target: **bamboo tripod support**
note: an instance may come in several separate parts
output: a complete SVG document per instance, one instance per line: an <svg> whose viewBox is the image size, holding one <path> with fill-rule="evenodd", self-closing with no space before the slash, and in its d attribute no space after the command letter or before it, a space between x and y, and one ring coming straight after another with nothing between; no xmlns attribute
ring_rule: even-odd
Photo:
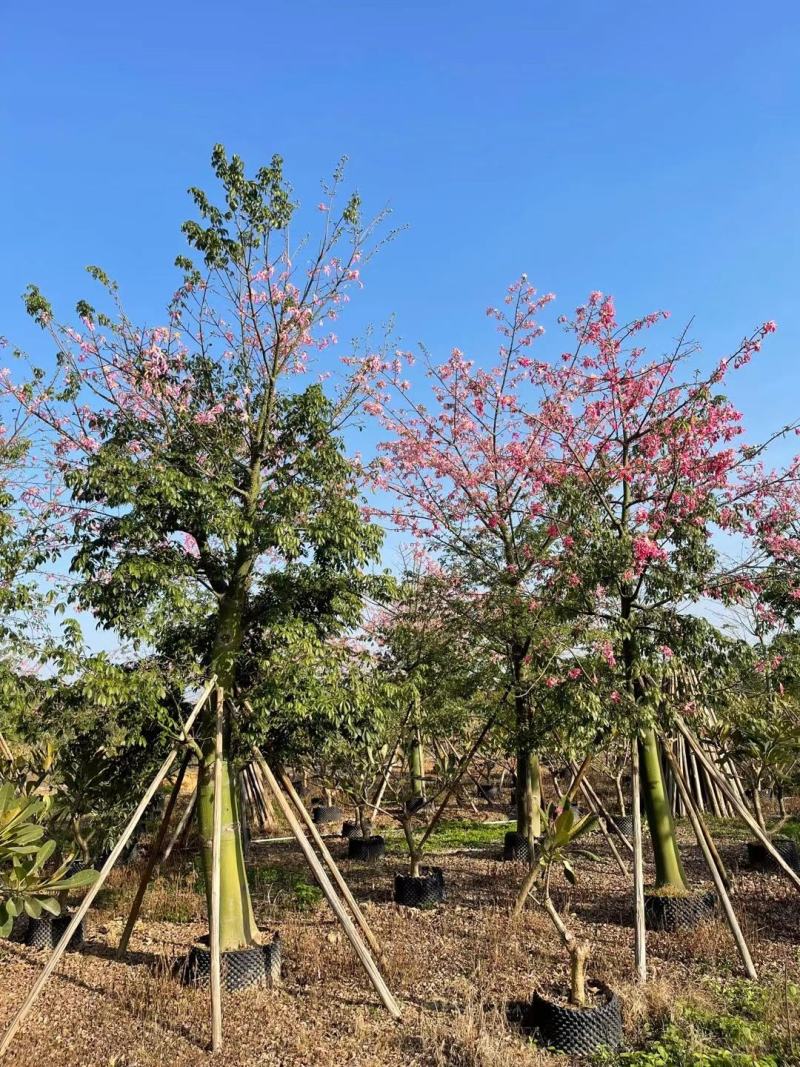
<svg viewBox="0 0 800 1067"><path fill-rule="evenodd" d="M338 897L321 863L306 837L299 822L273 774L260 751L254 748L254 756L258 763L263 776L301 848L306 859L331 908L341 924L372 984L389 1013L396 1019L401 1018L401 1009L385 982L375 962L360 937L357 930Z"/></svg>
<svg viewBox="0 0 800 1067"><path fill-rule="evenodd" d="M145 810L167 776L178 754L180 745L176 744L165 759L126 826L98 875L97 879L87 892L26 998L11 1021L0 1043L0 1058L5 1054L17 1030L29 1014L51 974L56 967L79 925L91 906L143 815ZM181 744L188 737L188 733L198 716L216 683L216 677L212 677L205 687L183 726L179 739Z"/></svg>
<svg viewBox="0 0 800 1067"><path fill-rule="evenodd" d="M377 939L369 925L311 817L294 788L285 771L279 768L279 780L287 794L294 804L310 833L332 875L340 891L373 951L378 957L380 961L383 957L383 951Z"/></svg>
<svg viewBox="0 0 800 1067"><path fill-rule="evenodd" d="M682 720L678 719L677 724L679 730L695 753L708 774L713 778L739 815L765 847L777 864L798 889L800 889L800 876L790 867L758 825L756 821L725 780L723 776L718 774L717 770L702 750L699 744Z"/></svg>
<svg viewBox="0 0 800 1067"><path fill-rule="evenodd" d="M128 919L116 951L116 958L120 960L126 951L141 908L146 890L157 864L190 758L191 753L187 752L181 764L166 807L158 832L149 852L130 911Z"/></svg>
<svg viewBox="0 0 800 1067"><path fill-rule="evenodd" d="M681 796L697 840L723 906L724 914L749 978L753 980L757 979L757 973L750 953L731 903L723 878L704 834L695 805L674 757L669 747L665 746L666 757L675 777L676 786Z"/></svg>
<svg viewBox="0 0 800 1067"><path fill-rule="evenodd" d="M197 799L197 789L195 788L191 798L173 834L164 851L161 861L162 865L166 863L175 847L181 842L188 833L189 824L196 807Z"/></svg>

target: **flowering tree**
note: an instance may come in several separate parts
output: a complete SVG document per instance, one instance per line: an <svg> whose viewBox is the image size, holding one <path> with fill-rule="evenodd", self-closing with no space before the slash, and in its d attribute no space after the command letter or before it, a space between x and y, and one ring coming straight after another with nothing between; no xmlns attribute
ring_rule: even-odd
<svg viewBox="0 0 800 1067"><path fill-rule="evenodd" d="M254 716L225 715L221 940L223 951L251 943L255 931L242 853L235 777L227 766L237 747L264 738L269 711L288 691L277 692L271 666L278 661L292 664L297 706L316 678L314 666L325 653L327 639L358 620L364 592L373 586L364 569L379 551L380 531L362 519L355 476L335 430L356 397L351 383L334 396L309 377L311 358L335 346L334 324L359 282L360 262L370 253L375 224L362 225L357 195L336 208L341 172L325 190L323 233L315 246L292 247L288 233L295 210L278 156L249 179L241 160L216 146L211 160L225 198L218 207L199 189L190 190L200 217L182 227L200 262L178 257L183 279L161 325L141 329L128 320L115 286L99 268L89 268L110 297L110 311L79 302L80 329L58 325L44 296L32 286L27 292L27 309L57 345L57 372L52 378L39 371L22 387L6 376L6 387L51 442L64 488L54 504L72 541L73 598L125 638L153 647L188 682L214 672L227 693L249 698ZM201 759L198 809L207 887L210 867L214 723L210 710L199 729Z"/></svg>
<svg viewBox="0 0 800 1067"><path fill-rule="evenodd" d="M405 378L415 360L410 352L398 352L388 360L376 356L362 362L361 375L369 381L373 398L366 408L379 417L390 434L376 467L376 485L392 494L397 504L387 512L396 527L412 534L439 560L452 585L453 596L475 639L487 644L504 669L514 712L513 736L517 754L517 831L532 840L540 832L540 775L536 750L541 737L536 709L536 689L551 680L553 664L575 641L559 629L554 608L561 579L560 558L563 547L555 485L548 457L548 439L538 426L525 422L519 395L526 382L527 351L541 331L534 317L553 297L539 297L522 281L509 289L505 314L491 309L503 337L498 364L489 370L479 368L457 348L438 366L425 354L432 401L426 403Z"/></svg>
<svg viewBox="0 0 800 1067"><path fill-rule="evenodd" d="M598 649L619 682L611 697L638 727L644 797L657 868L657 887L686 888L661 770L654 716L661 703L660 689L646 682L675 656L691 657L697 629L686 611L707 596L732 602L757 584L747 563L728 564L719 549L720 534L749 538L763 522L764 503L778 484L797 483L797 462L778 475L765 472L759 460L765 448L741 444L741 415L718 390L733 371L747 364L776 325L767 322L706 374L687 372L697 348L682 334L665 356L649 357L640 340L643 334L668 316L658 313L620 325L611 299L595 292L570 320L561 321L572 341L559 362L533 361L528 371L538 401L525 411L525 420L545 435L562 490L573 497L568 548L561 563L569 572L572 611L602 623L606 634Z"/></svg>
<svg viewBox="0 0 800 1067"><path fill-rule="evenodd" d="M718 391L728 374L747 364L776 325L768 321L705 375L686 373L697 348L682 334L664 357L650 358L640 343L644 333L668 317L660 312L620 325L611 299L595 292L570 320L559 320L570 338L559 358L536 359L533 346L543 331L537 318L552 297L539 297L524 277L508 291L505 310L488 309L504 337L499 363L491 370L478 369L457 350L443 366L431 368L433 409L413 399L405 377L409 354L364 363L363 373L373 376L373 409L392 432L380 464L379 484L396 494L395 522L458 561L465 581L480 598L482 617L499 619L521 725L533 721L536 687L595 687L599 695L607 683L613 718L641 730L642 775L659 885L686 888L661 770L653 718L663 699L645 680L676 655L690 655L695 631L685 609L708 596L731 601L759 585L750 560L732 567L723 560L715 535L762 538L771 518L784 530L787 520L775 507L776 487L797 483L798 464L772 475L760 463L765 448L740 444L741 416Z"/></svg>

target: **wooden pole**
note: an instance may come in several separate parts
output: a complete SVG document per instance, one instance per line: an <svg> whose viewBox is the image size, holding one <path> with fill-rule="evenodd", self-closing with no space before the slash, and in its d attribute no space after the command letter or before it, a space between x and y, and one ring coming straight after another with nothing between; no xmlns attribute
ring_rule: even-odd
<svg viewBox="0 0 800 1067"><path fill-rule="evenodd" d="M287 774L283 769L279 769L279 779L286 792L296 807L319 849L340 891L372 949L380 959L383 955L383 951L340 871L311 817L294 788Z"/></svg>
<svg viewBox="0 0 800 1067"><path fill-rule="evenodd" d="M640 777L638 739L634 736L631 746L631 756L632 772L631 776L633 831L634 869L635 923L635 963L638 983L643 984L647 981L646 955L646 944L642 834L640 798Z"/></svg>
<svg viewBox="0 0 800 1067"><path fill-rule="evenodd" d="M744 820L778 865L796 886L800 890L800 877L786 862L760 827L745 805L740 802L726 781L703 752L696 740L681 719L677 719L677 726L695 752L711 778L716 782L722 792L732 804L737 813Z"/></svg>
<svg viewBox="0 0 800 1067"><path fill-rule="evenodd" d="M197 786L195 789L183 814L165 850L161 861L162 865L166 863L176 845L180 842L187 830L197 802Z"/></svg>
<svg viewBox="0 0 800 1067"><path fill-rule="evenodd" d="M223 687L218 687L216 694L216 724L215 743L211 865L212 869L210 929L211 971L210 979L212 1026L212 1052L218 1052L222 1046L221 965L220 936L222 804L223 772L222 760L223 752L224 696Z"/></svg>
<svg viewBox="0 0 800 1067"><path fill-rule="evenodd" d="M0 1058L4 1055L19 1026L25 1020L80 924L134 831L144 812L169 772L177 756L178 750L177 744L165 759L100 871L97 879L89 889L46 963L44 968L22 1005L12 1020L0 1044ZM216 675L206 685L183 727L179 740L185 740L191 727L199 714L216 682Z"/></svg>
<svg viewBox="0 0 800 1067"><path fill-rule="evenodd" d="M395 1019L401 1019L401 1010L379 971L367 948L361 940L357 930L340 901L323 867L308 841L290 805L268 765L259 750L254 749L254 754L266 782L300 846L309 865L328 902L342 926L371 982L386 1008Z"/></svg>
<svg viewBox="0 0 800 1067"><path fill-rule="evenodd" d="M684 790L689 793L694 809L694 813L704 838L706 844L713 857L716 866L719 871L726 888L729 889L731 884L728 872L722 860L698 806L695 802L688 787L689 783L680 773L679 767L677 777L679 780L678 785L683 784Z"/></svg>
<svg viewBox="0 0 800 1067"><path fill-rule="evenodd" d="M591 795L587 789L585 783L581 782L579 785L581 791L586 800L591 812L598 816L598 820L601 831L606 841L609 846L622 874L628 878L629 872L606 828L602 814L598 809Z"/></svg>
<svg viewBox="0 0 800 1067"><path fill-rule="evenodd" d="M584 785L594 802L596 807L610 826L620 840L632 855L633 853L633 845L627 838L620 829L615 819L607 811L590 782L587 780Z"/></svg>
<svg viewBox="0 0 800 1067"><path fill-rule="evenodd" d="M127 949L132 933L137 921L146 890L160 857L163 845L191 756L191 752L187 751L180 765L158 832L151 845L146 862L141 874L138 887L116 953L116 958L121 959Z"/></svg>
<svg viewBox="0 0 800 1067"><path fill-rule="evenodd" d="M687 787L670 751L667 748L667 759L673 770L677 788L681 794L698 843L722 903L727 923L738 949L749 978L757 981L757 973L750 953L731 903L723 878L702 829L697 812Z"/></svg>

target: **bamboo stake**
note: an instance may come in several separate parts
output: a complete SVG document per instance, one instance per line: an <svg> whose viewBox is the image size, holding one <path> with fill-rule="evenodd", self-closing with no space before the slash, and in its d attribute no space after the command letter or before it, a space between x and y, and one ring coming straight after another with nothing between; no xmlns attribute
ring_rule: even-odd
<svg viewBox="0 0 800 1067"><path fill-rule="evenodd" d="M66 948L134 831L144 812L169 772L177 756L178 750L177 744L167 756L126 826L103 866L97 879L89 889L46 963L44 968L22 1005L12 1020L0 1044L0 1058L4 1055L19 1026L25 1020L51 974L57 965ZM216 675L207 684L193 708L182 729L179 741L185 740L190 729L200 712L216 682Z"/></svg>
<svg viewBox="0 0 800 1067"><path fill-rule="evenodd" d="M212 830L212 848L211 863L212 871L210 929L211 971L210 977L212 1026L212 1052L218 1052L222 1046L221 967L220 933L221 876L222 789L223 783L222 771L224 702L224 690L218 686L216 694L216 731L215 735L213 813Z"/></svg>
<svg viewBox="0 0 800 1067"><path fill-rule="evenodd" d="M615 819L608 812L588 779L584 784L599 811L623 844L632 855L633 853L633 845L627 838L620 829Z"/></svg>
<svg viewBox="0 0 800 1067"><path fill-rule="evenodd" d="M162 859L162 865L166 863L176 845L180 842L187 831L196 806L197 798L197 787L195 787L193 794L164 852Z"/></svg>
<svg viewBox="0 0 800 1067"><path fill-rule="evenodd" d="M760 827L745 805L740 802L726 782L702 751L691 733L681 719L677 719L677 726L695 752L708 773L717 783L722 791L732 803L736 811L765 847L777 864L800 890L800 877L786 862Z"/></svg>
<svg viewBox="0 0 800 1067"><path fill-rule="evenodd" d="M579 785L582 793L585 798L592 813L598 816L598 821L600 829L606 841L609 846L622 874L627 877L629 872L606 828L604 820L591 795L586 788L585 783L581 782Z"/></svg>
<svg viewBox="0 0 800 1067"><path fill-rule="evenodd" d="M635 926L635 961L638 983L643 984L647 981L645 916L644 903L644 886L640 792L640 777L638 739L634 736L631 746L631 754L632 772L631 776L633 832L634 866Z"/></svg>
<svg viewBox="0 0 800 1067"><path fill-rule="evenodd" d="M136 925L147 887L158 862L184 777L191 757L191 752L187 751L180 765L158 832L151 845L147 859L141 874L138 887L116 953L116 958L121 959L127 949L133 930Z"/></svg>
<svg viewBox="0 0 800 1067"><path fill-rule="evenodd" d="M682 784L684 788L689 794L693 804L696 817L707 846L713 857L715 864L719 871L726 888L730 888L731 883L729 874L720 856L714 841L699 809L694 801L688 788L688 782L678 772L678 787Z"/></svg>
<svg viewBox="0 0 800 1067"><path fill-rule="evenodd" d="M705 801L696 758L693 752L689 749L689 763L691 771L691 778L694 788L695 805L699 812L705 812Z"/></svg>
<svg viewBox="0 0 800 1067"><path fill-rule="evenodd" d="M294 788L287 774L283 769L279 767L279 780L300 814L336 882L338 887L371 947L379 958L383 958L383 951L340 871L311 817Z"/></svg>
<svg viewBox="0 0 800 1067"><path fill-rule="evenodd" d="M325 871L303 832L302 828L271 770L260 752L254 748L254 754L266 782L273 794L284 817L292 830L317 881L334 913L341 924L372 984L390 1014L396 1019L401 1019L401 1010L391 992L388 988L368 950L362 941L355 926L340 901Z"/></svg>
<svg viewBox="0 0 800 1067"><path fill-rule="evenodd" d="M727 923L738 949L748 976L751 980L757 980L757 973L750 953L731 903L723 878L702 829L696 809L678 767L673 763L674 757L668 752L667 759L673 770L678 790L682 794L690 822L722 903Z"/></svg>

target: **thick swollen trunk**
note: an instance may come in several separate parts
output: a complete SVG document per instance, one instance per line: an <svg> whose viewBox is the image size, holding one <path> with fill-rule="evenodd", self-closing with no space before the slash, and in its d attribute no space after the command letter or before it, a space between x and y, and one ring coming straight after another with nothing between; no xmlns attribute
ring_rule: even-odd
<svg viewBox="0 0 800 1067"><path fill-rule="evenodd" d="M526 748L520 748L517 753L516 798L517 832L531 841L540 836L541 832L541 775L538 757Z"/></svg>
<svg viewBox="0 0 800 1067"><path fill-rule="evenodd" d="M222 826L220 856L220 948L225 951L253 944L256 931L246 872L239 811L239 793L236 773L229 760L230 726L227 707L223 733L222 792ZM201 840L201 854L209 916L211 908L215 728L216 712L216 694L206 704L201 726L203 755L199 769L197 813ZM212 653L212 669L227 697L232 693L235 677L235 663L242 644L242 620L245 597L244 585L239 585L221 604L217 634Z"/></svg>
<svg viewBox="0 0 800 1067"><path fill-rule="evenodd" d="M688 887L680 856L673 817L666 791L657 735L651 727L642 734L638 742L641 773L641 787L653 849L656 872L656 888L666 888L681 892L686 891ZM634 796L633 803L638 801Z"/></svg>
<svg viewBox="0 0 800 1067"><path fill-rule="evenodd" d="M247 879L239 813L239 801L236 775L226 757L222 769L222 827L220 857L220 945L222 952L253 944L256 927L253 915ZM198 815L202 846L202 858L208 910L210 914L211 880L211 846L213 830L214 757L213 752L205 753L200 769L198 796Z"/></svg>

